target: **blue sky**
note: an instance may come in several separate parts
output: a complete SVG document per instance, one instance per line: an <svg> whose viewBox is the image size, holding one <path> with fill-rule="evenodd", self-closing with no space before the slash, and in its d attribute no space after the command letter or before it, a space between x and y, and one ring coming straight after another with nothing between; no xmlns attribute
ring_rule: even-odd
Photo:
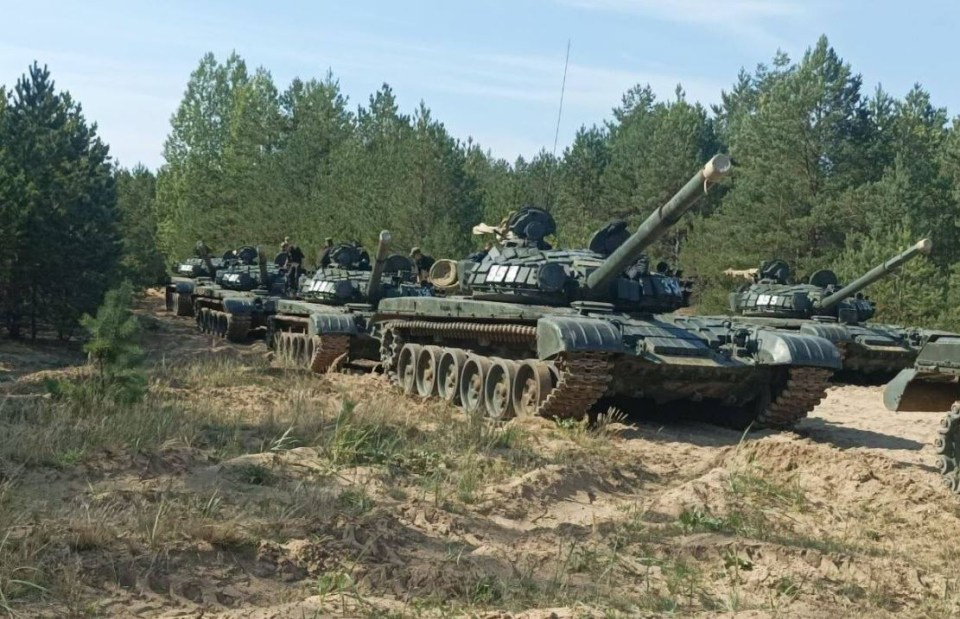
<svg viewBox="0 0 960 619"><path fill-rule="evenodd" d="M579 125L603 122L626 89L637 83L649 83L661 97L670 97L680 82L691 99L714 104L742 68L769 61L779 47L795 59L823 33L854 70L863 74L867 93L878 84L899 97L918 81L930 91L936 104L960 113L960 88L953 51L960 23L960 2L775 0L493 0L473 2L417 0L367 2L275 0L271 2L235 1L38 1L29 3L4 0L0 5L4 26L0 44L0 82L11 86L33 60L48 64L59 87L70 91L83 105L88 119L96 121L115 158L125 165L141 162L153 168L162 164L161 147L190 73L204 53L211 50L221 59L235 49L252 66L266 66L281 90L294 76L318 77L332 69L353 106L363 103L383 81L392 85L403 109L411 112L422 98L453 135L473 138L496 155L509 159L552 149L567 40L572 40L559 150L569 143Z"/></svg>

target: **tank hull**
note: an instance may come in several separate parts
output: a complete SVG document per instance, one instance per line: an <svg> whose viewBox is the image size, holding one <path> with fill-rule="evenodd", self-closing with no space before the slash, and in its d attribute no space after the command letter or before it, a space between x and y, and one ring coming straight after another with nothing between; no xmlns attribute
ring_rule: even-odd
<svg viewBox="0 0 960 619"><path fill-rule="evenodd" d="M802 319L735 316L726 319L758 326L824 338L836 345L842 354L843 366L838 376L843 379L858 382L882 383L891 379L901 370L912 367L919 350L917 338L910 335L916 332L898 326L868 323L845 324L834 322Z"/></svg>
<svg viewBox="0 0 960 619"><path fill-rule="evenodd" d="M562 307L511 304L462 297L389 299L382 302L371 323L382 339L381 362L409 392L411 385L410 369L400 359L433 347L441 350L430 353L476 357L477 363L508 367L519 362L522 376L550 377L550 388L539 394L538 406L486 406L491 416L534 413L554 417L582 417L601 397L649 401L661 405L686 402L710 402L717 405L717 417L736 424L765 419L770 426L791 426L821 398L828 378L841 365L838 349L824 338L715 322L680 325L673 315L632 315L603 309L598 306ZM776 418L766 413L772 398L775 410L788 408L778 397L791 379L797 389L790 395L806 408ZM523 391L517 379L509 376L500 378L500 390ZM429 359L412 371L428 372ZM583 366L586 378L575 375ZM811 392L801 398L799 390Z"/></svg>
<svg viewBox="0 0 960 619"><path fill-rule="evenodd" d="M278 299L273 302L273 313L268 317L267 340L276 357L288 366L308 370L314 373L325 373L341 360L376 360L380 343L372 337L368 328L368 322L373 313L373 307L365 304L333 305L315 301L288 299Z"/></svg>
<svg viewBox="0 0 960 619"><path fill-rule="evenodd" d="M262 293L251 291L242 291L227 289L215 284L195 285L192 296L195 320L200 331L237 343L247 341L257 329L264 327L269 313L269 305L264 302L267 297Z"/></svg>

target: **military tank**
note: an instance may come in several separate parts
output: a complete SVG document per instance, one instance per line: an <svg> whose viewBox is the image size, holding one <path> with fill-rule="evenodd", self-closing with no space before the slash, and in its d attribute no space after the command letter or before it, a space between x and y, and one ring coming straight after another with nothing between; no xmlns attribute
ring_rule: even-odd
<svg viewBox="0 0 960 619"><path fill-rule="evenodd" d="M319 373L326 372L337 359L352 360L364 359L378 361L380 344L369 333L368 321L379 301L384 298L400 296L418 296L431 294L431 289L418 284L413 262L405 256L388 254L391 237L388 231L381 231L373 264L355 245L343 244L331 250L331 266L318 269L313 275L303 279L298 299L273 298L267 338L277 357L289 364Z"/></svg>
<svg viewBox="0 0 960 619"><path fill-rule="evenodd" d="M812 273L807 284L790 284L790 269L784 262L777 260L762 265L755 276L755 282L730 295L731 311L747 323L823 337L837 345L843 357L843 377L854 380L885 381L901 370L912 365L922 342L922 331L893 325L868 324L875 314L875 304L861 294L863 290L913 258L931 253L932 243L926 238L901 253L878 265L845 286L840 286L836 274L828 269Z"/></svg>
<svg viewBox="0 0 960 619"><path fill-rule="evenodd" d="M668 313L684 304L685 292L677 276L650 269L643 251L731 169L729 157L717 154L665 204L654 211L632 235L624 222L614 222L597 231L586 249L551 249L544 240L556 227L548 213L522 208L507 221L500 246L492 248L481 260L443 261L434 266L444 277L445 296L383 299L372 322L381 342L381 363L386 373L405 393L441 398L471 413L484 414L494 419L536 415L557 418L581 418L602 398L611 397L662 405L689 402L708 404L716 422L741 426L752 424L780 428L792 426L822 399L831 373L841 366L838 348L822 337L723 322L709 328L679 327Z"/></svg>
<svg viewBox="0 0 960 619"><path fill-rule="evenodd" d="M173 274L165 287L165 310L174 312L179 316L193 316L193 294L195 285L199 282L208 282L213 280L217 271L236 261L236 253L232 251L228 252L221 258L211 258L206 247L202 242L198 242L195 251L195 256L184 260L174 265Z"/></svg>
<svg viewBox="0 0 960 619"><path fill-rule="evenodd" d="M267 315L265 300L285 295L287 287L286 275L273 264L268 265L262 253L256 248L247 246L236 251L237 259L235 263L218 270L213 281L204 281L195 285L192 297L196 322L200 331L224 338L232 342L242 342L248 337L251 330L264 326Z"/></svg>
<svg viewBox="0 0 960 619"><path fill-rule="evenodd" d="M897 412L905 411L940 412L947 413L941 420L934 446L937 457L937 465L941 473L944 484L954 492L960 495L960 335L941 331L927 331L925 335L925 341L917 356L913 366L902 370L884 389L883 398L886 409Z"/></svg>

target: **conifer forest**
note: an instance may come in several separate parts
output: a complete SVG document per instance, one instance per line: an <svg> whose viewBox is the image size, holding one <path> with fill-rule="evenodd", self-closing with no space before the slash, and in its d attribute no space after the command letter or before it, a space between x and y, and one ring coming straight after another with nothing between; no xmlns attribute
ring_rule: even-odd
<svg viewBox="0 0 960 619"><path fill-rule="evenodd" d="M870 287L882 321L960 328L955 308L960 297L960 135L947 109L935 107L921 84L904 93L889 93L865 83L824 36L797 59L781 54L733 77L719 104L708 109L687 99L681 83L670 98L657 98L649 86L637 84L612 103L610 116L582 129L556 157L544 150L530 159L502 161L466 136L452 136L424 101L415 110L401 110L388 83L359 103L346 99L334 74L301 77L288 84L276 84L267 67L250 68L241 56L203 56L189 78L163 147L164 164L157 170L117 164L78 101L56 87L55 74L37 64L0 93L0 314L10 335L30 334L40 322L69 337L82 314L96 308L109 285L122 277L143 285L160 281L171 262L190 253L199 238L216 250L239 244L261 244L273 250L285 236L295 237L312 263L326 236L374 245L380 229L390 228L397 248L421 246L436 257L461 258L483 243L469 232L477 222L497 223L510 211L527 204L549 209L558 223L555 246L582 247L593 231L611 219L622 218L635 225L672 194L688 173L716 152L730 153L736 168L730 179L653 249L654 258L667 260L696 281L693 303L704 311L724 311L731 282L722 271L751 268L772 257L786 260L799 278L827 266L848 280L925 235L934 241L932 260L913 261L902 273Z"/></svg>

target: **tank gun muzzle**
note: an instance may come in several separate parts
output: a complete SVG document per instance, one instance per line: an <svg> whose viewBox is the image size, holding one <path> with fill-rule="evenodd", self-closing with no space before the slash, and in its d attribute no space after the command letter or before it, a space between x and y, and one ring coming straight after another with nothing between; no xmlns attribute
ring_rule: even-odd
<svg viewBox="0 0 960 619"><path fill-rule="evenodd" d="M821 310L828 309L853 295L875 282L918 255L928 255L932 249L932 241L928 239L923 239L906 250L875 267L839 290L815 302L815 306Z"/></svg>
<svg viewBox="0 0 960 619"><path fill-rule="evenodd" d="M700 198L705 195L710 185L719 181L730 171L732 166L729 156L722 154L717 154L665 204L656 209L627 240L622 243L598 268L590 273L586 280L587 287L592 290L601 290L609 284L640 257L643 252L697 203Z"/></svg>

